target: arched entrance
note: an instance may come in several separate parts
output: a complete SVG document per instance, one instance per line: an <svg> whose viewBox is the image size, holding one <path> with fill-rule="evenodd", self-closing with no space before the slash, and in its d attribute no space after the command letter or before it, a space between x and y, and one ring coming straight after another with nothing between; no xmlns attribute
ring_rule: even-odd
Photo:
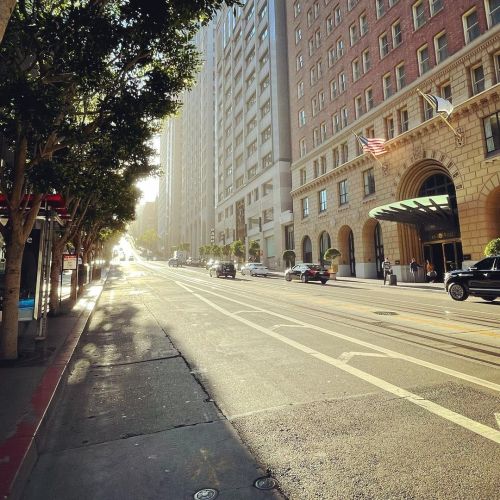
<svg viewBox="0 0 500 500"><path fill-rule="evenodd" d="M338 276L355 276L355 255L354 238L352 230L349 226L345 225L340 228L337 239L339 247L339 251L341 253Z"/></svg>
<svg viewBox="0 0 500 500"><path fill-rule="evenodd" d="M374 230L373 236L373 240L375 252L375 260L377 276L379 278L383 278L382 263L384 259L384 251L382 229L380 223L377 223Z"/></svg>
<svg viewBox="0 0 500 500"><path fill-rule="evenodd" d="M352 277L356 277L355 258L354 236L352 231L353 230L351 230L348 237L349 259L350 269L350 273Z"/></svg>
<svg viewBox="0 0 500 500"><path fill-rule="evenodd" d="M312 245L311 240L308 235L303 238L302 245L302 252L303 262L307 263L311 263L313 262L312 249Z"/></svg>
<svg viewBox="0 0 500 500"><path fill-rule="evenodd" d="M320 236L319 241L319 258L318 260L321 265L325 265L324 257L325 253L331 246L331 241L329 233L325 231L323 231Z"/></svg>

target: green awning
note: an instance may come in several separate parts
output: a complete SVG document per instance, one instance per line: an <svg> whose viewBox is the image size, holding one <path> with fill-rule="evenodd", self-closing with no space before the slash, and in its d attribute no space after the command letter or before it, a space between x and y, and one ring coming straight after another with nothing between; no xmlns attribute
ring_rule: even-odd
<svg viewBox="0 0 500 500"><path fill-rule="evenodd" d="M374 208L369 212L369 216L378 220L382 220L419 225L428 224L433 224L446 225L453 222L454 215L450 204L449 195L436 195L404 200L381 206Z"/></svg>

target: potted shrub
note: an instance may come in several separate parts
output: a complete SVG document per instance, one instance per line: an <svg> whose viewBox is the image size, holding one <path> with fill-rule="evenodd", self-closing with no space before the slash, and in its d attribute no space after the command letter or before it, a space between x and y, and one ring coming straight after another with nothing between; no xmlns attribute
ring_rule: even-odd
<svg viewBox="0 0 500 500"><path fill-rule="evenodd" d="M500 255L500 238L498 238L491 240L486 246L484 251L484 255L487 256L496 255Z"/></svg>
<svg viewBox="0 0 500 500"><path fill-rule="evenodd" d="M336 275L338 271L338 264L335 262L337 258L341 256L341 252L338 250L334 248L330 248L328 249L327 249L324 255L324 260L329 261L330 261L331 265L330 271L331 275L331 279L335 280L336 279Z"/></svg>
<svg viewBox="0 0 500 500"><path fill-rule="evenodd" d="M295 260L296 256L295 252L292 250L285 250L282 255L282 259L285 263L285 268L291 267L295 264Z"/></svg>

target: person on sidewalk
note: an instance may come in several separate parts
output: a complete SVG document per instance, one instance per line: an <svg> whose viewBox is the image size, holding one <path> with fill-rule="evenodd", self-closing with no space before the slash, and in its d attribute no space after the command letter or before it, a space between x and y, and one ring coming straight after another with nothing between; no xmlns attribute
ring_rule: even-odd
<svg viewBox="0 0 500 500"><path fill-rule="evenodd" d="M428 260L426 260L426 282L430 283L434 283L434 279L436 278L437 274L435 270L434 265Z"/></svg>
<svg viewBox="0 0 500 500"><path fill-rule="evenodd" d="M415 258L412 258L410 264L410 272L412 273L413 277L413 282L416 283L417 276L418 272L418 269L422 267L422 266L417 263Z"/></svg>
<svg viewBox="0 0 500 500"><path fill-rule="evenodd" d="M382 284L386 285L386 283L387 277L391 275L392 273L392 269L391 264L387 256L385 258L382 264L383 274L384 279L384 283Z"/></svg>

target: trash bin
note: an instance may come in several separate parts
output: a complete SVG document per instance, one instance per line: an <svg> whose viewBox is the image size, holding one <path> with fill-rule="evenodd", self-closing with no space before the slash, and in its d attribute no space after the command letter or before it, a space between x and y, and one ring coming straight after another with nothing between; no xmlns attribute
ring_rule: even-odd
<svg viewBox="0 0 500 500"><path fill-rule="evenodd" d="M391 274L389 277L389 285L397 286L397 278L396 274Z"/></svg>
<svg viewBox="0 0 500 500"><path fill-rule="evenodd" d="M78 273L78 283L79 287L81 287L85 285L85 284L89 282L89 265L87 264L79 264Z"/></svg>

